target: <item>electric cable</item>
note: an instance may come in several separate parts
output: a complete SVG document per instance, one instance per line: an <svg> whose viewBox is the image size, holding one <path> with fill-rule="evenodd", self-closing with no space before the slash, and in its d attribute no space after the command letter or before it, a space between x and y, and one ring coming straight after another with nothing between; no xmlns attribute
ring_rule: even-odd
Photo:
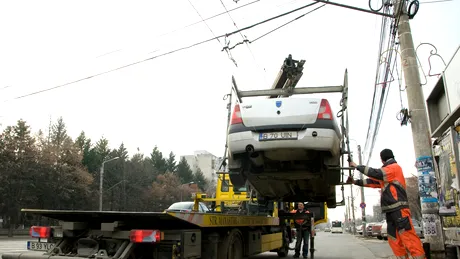
<svg viewBox="0 0 460 259"><path fill-rule="evenodd" d="M196 8L191 1L192 0L188 0L188 1L193 8L201 19L202 19L203 22L207 27L211 33L214 38L215 36L216 39L219 43L221 47L221 48L225 48L224 47L221 41L216 36L215 34L208 24L203 18L199 12ZM229 59L237 66L237 64L235 60L232 56L230 52L230 51L226 50Z"/></svg>
<svg viewBox="0 0 460 259"><path fill-rule="evenodd" d="M245 27L241 29L204 40L182 47L177 48L173 50L168 51L164 53L153 56L149 58L134 62L112 69L102 72L94 74L90 76L78 79L67 83L44 89L29 93L19 96L13 98L12 100L19 99L38 94L60 88L86 80L116 71L139 64L165 56L184 50L192 48L214 40L217 38L227 37L234 34L247 30L276 19L280 18L308 7L318 3L319 2L314 2L275 16ZM6 99L4 102L11 101Z"/></svg>
<svg viewBox="0 0 460 259"><path fill-rule="evenodd" d="M212 19L220 16L225 14L236 10L250 5L260 1L262 0L256 0L254 1L253 1L229 10L224 12L219 13L203 19L203 17L201 20L173 30L159 35L155 37L159 38L173 33L187 28L200 23L205 22ZM153 52L148 52L151 53Z"/></svg>
<svg viewBox="0 0 460 259"><path fill-rule="evenodd" d="M324 4L320 6L301 15L279 26L265 33L251 41L246 39L242 41L237 43L231 47L226 46L223 50L226 48L231 50L232 49L233 49L239 45L246 43L253 43L258 40L283 27L299 19L304 17L304 16L313 12L325 6L327 4Z"/></svg>
<svg viewBox="0 0 460 259"><path fill-rule="evenodd" d="M312 10L297 17L279 26L258 37L251 41L249 42L252 43L253 43L258 40L279 29L301 18L302 18L308 14L309 14L325 6L327 4L324 4Z"/></svg>
<svg viewBox="0 0 460 259"><path fill-rule="evenodd" d="M396 64L397 55L393 64L393 51L389 51L385 58L386 66L384 72L383 84L382 89L378 92L377 84L380 80L380 73L377 72L376 79L376 86L374 91L374 95L372 109L369 121L369 124L365 147L365 157L367 160L366 164L368 164L370 160L375 143L383 116L389 91L388 90L390 85L392 81L388 81L388 77L393 74L394 69ZM381 51L383 44L383 40L386 33L387 22L386 18L383 18L382 25L380 47L379 53L384 54ZM395 44L396 36L396 30L392 30L390 33L390 37L387 44L388 49L394 49L393 47L396 43ZM394 20L392 25L391 23L391 28L394 29L397 23ZM378 107L376 102L378 94L380 94L379 100ZM392 62L394 68L390 69Z"/></svg>
<svg viewBox="0 0 460 259"><path fill-rule="evenodd" d="M239 28L236 24L236 23L228 10L226 6L222 0L220 0L220 1L222 5L229 17L236 29L239 30ZM257 62L253 53L252 50L247 42L246 41L246 46L248 49L255 63L257 64ZM247 37L245 36L240 32L239 33L243 40L247 40ZM227 49L226 52L230 54L228 55L231 55L229 49ZM236 66L236 62L233 58L233 60ZM228 47L228 44L227 45ZM265 72L265 69L264 70Z"/></svg>

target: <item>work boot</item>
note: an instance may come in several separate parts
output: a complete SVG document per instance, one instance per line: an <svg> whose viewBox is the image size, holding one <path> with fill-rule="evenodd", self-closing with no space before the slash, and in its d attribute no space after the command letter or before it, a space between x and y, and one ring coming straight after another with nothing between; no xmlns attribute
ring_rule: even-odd
<svg viewBox="0 0 460 259"><path fill-rule="evenodd" d="M301 256L298 254L296 254L292 257L295 258L299 258Z"/></svg>
<svg viewBox="0 0 460 259"><path fill-rule="evenodd" d="M307 255L304 255L303 258L308 258Z"/></svg>

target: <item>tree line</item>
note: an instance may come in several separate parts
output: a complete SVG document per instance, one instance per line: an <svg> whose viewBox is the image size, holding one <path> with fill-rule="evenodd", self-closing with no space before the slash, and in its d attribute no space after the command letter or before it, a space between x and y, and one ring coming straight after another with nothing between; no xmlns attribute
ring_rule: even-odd
<svg viewBox="0 0 460 259"><path fill-rule="evenodd" d="M30 127L24 120L20 120L14 125L6 127L0 135L0 215L3 220L3 227L16 228L21 224L27 224L36 219L20 213L21 208L42 209L97 210L99 206L99 197L100 169L103 162L116 157L119 158L104 164L103 192L103 209L125 211L162 211L178 200L191 200L190 196L192 191L187 183L195 182L202 191L213 193L214 183L209 183L199 169L194 174L184 157L178 161L173 151L166 156L155 146L150 154L146 155L138 151L130 157L123 143L116 149L109 148L109 140L103 137L95 142L82 131L75 139L68 135L66 126L61 116L56 122L52 123L47 131L40 130L33 134Z"/></svg>

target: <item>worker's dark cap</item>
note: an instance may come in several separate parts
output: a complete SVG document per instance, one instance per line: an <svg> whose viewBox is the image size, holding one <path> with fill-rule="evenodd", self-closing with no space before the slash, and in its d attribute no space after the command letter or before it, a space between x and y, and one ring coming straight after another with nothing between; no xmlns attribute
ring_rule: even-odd
<svg viewBox="0 0 460 259"><path fill-rule="evenodd" d="M386 160L393 158L394 160L394 156L392 150L388 149L383 149L380 153L380 157L382 161L388 161Z"/></svg>

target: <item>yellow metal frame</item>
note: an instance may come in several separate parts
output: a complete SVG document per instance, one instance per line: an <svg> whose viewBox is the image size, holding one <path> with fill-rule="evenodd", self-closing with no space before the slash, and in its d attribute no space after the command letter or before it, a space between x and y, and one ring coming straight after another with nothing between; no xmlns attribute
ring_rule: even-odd
<svg viewBox="0 0 460 259"><path fill-rule="evenodd" d="M185 212L165 212L173 217L181 220L186 221L197 226L204 227L235 227L258 226L279 226L279 217L256 216L236 215L216 213L207 213Z"/></svg>
<svg viewBox="0 0 460 259"><path fill-rule="evenodd" d="M222 211L220 202L224 202L224 206L228 208L236 208L240 206L242 202L251 200L247 196L247 192L235 193L228 173L221 172L221 173L217 172L218 176L216 190L216 211ZM222 191L223 183L226 181L228 184L228 191Z"/></svg>

